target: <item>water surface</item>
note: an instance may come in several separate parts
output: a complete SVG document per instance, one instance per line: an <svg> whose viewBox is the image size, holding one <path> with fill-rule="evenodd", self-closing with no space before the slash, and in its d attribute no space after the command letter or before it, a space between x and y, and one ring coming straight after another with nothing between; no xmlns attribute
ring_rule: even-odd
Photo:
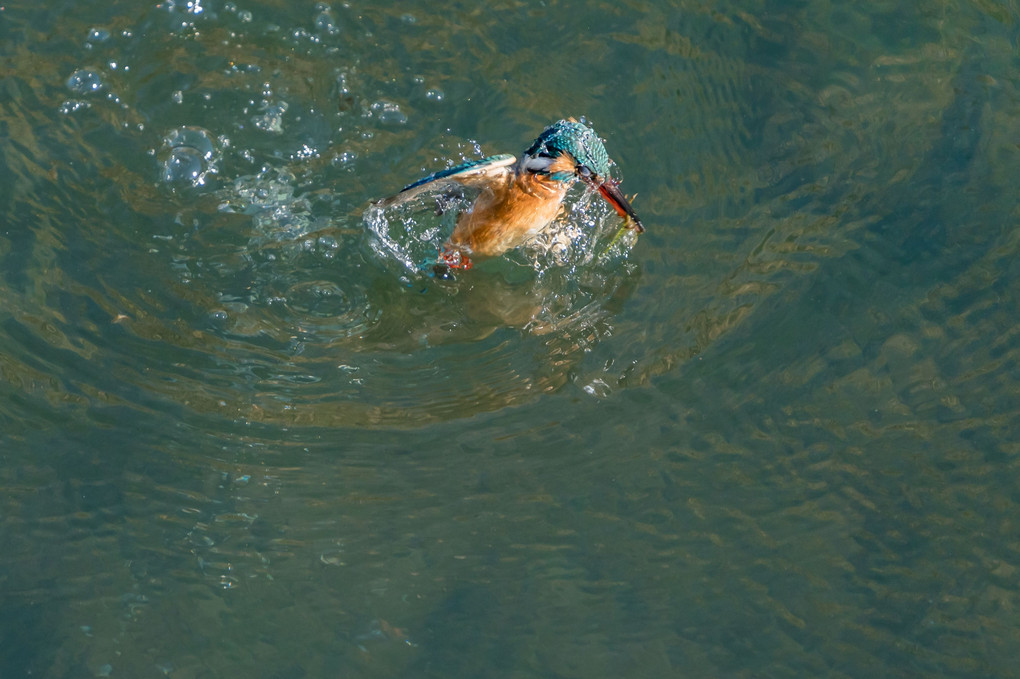
<svg viewBox="0 0 1020 679"><path fill-rule="evenodd" d="M493 3L471 6L192 2L8 3L0 10L0 623L0 676L228 677L1017 676L1018 474L1017 197L1017 14L1010 4L770 3ZM560 258L526 248L444 283L418 266L451 226L428 210L377 215L369 203L436 169L491 153L520 152L551 121L584 115L601 135L648 232L605 250L616 223L607 207L577 188L564 224L580 235Z"/></svg>

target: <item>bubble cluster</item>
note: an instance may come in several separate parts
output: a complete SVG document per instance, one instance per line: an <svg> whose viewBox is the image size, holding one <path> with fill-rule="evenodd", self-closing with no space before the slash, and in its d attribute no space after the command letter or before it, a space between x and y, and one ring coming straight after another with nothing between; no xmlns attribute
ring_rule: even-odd
<svg viewBox="0 0 1020 679"><path fill-rule="evenodd" d="M380 122L385 125L400 125L404 124L408 121L408 117L400 108L398 104L387 101L379 101L372 104L371 109L373 113Z"/></svg>
<svg viewBox="0 0 1020 679"><path fill-rule="evenodd" d="M85 95L96 93L104 89L105 85L101 76L94 71L87 69L78 69L70 76L66 82L66 87L76 94Z"/></svg>
<svg viewBox="0 0 1020 679"><path fill-rule="evenodd" d="M289 106L284 100L276 103L272 103L266 102L262 105L260 114L253 116L252 121L257 128L264 131L278 134L283 132L283 117Z"/></svg>

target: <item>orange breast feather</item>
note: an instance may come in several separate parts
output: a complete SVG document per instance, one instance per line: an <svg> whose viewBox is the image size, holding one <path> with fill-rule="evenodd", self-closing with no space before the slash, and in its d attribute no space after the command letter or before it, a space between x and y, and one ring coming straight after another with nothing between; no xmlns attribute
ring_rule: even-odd
<svg viewBox="0 0 1020 679"><path fill-rule="evenodd" d="M527 174L520 176L509 175L503 182L485 188L469 209L460 215L449 245L457 249L484 256L495 256L519 245L538 233L553 221L557 216L567 189L567 183Z"/></svg>

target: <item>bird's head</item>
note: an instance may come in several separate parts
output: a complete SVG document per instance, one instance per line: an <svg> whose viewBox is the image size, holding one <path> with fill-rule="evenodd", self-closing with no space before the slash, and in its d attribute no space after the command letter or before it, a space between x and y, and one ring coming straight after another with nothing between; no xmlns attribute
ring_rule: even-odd
<svg viewBox="0 0 1020 679"><path fill-rule="evenodd" d="M627 220L629 226L642 233L643 226L627 199L618 188L618 183L610 175L610 161L602 141L590 127L573 119L561 120L545 129L525 152L520 162L521 170L544 175L555 181L571 182L578 179L595 188L618 213Z"/></svg>

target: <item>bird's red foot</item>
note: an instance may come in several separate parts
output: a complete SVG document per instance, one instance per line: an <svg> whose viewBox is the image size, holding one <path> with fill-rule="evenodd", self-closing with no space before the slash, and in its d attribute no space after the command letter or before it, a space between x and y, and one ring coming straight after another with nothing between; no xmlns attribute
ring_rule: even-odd
<svg viewBox="0 0 1020 679"><path fill-rule="evenodd" d="M458 269L463 270L468 270L473 267L473 263L467 255L458 250L444 248L438 253L436 264L433 268L434 273L438 278L447 279L453 278L450 271Z"/></svg>
<svg viewBox="0 0 1020 679"><path fill-rule="evenodd" d="M452 269L456 269L469 270L473 267L473 263L467 255L459 250L444 248L439 253L437 257L437 263L442 264Z"/></svg>

